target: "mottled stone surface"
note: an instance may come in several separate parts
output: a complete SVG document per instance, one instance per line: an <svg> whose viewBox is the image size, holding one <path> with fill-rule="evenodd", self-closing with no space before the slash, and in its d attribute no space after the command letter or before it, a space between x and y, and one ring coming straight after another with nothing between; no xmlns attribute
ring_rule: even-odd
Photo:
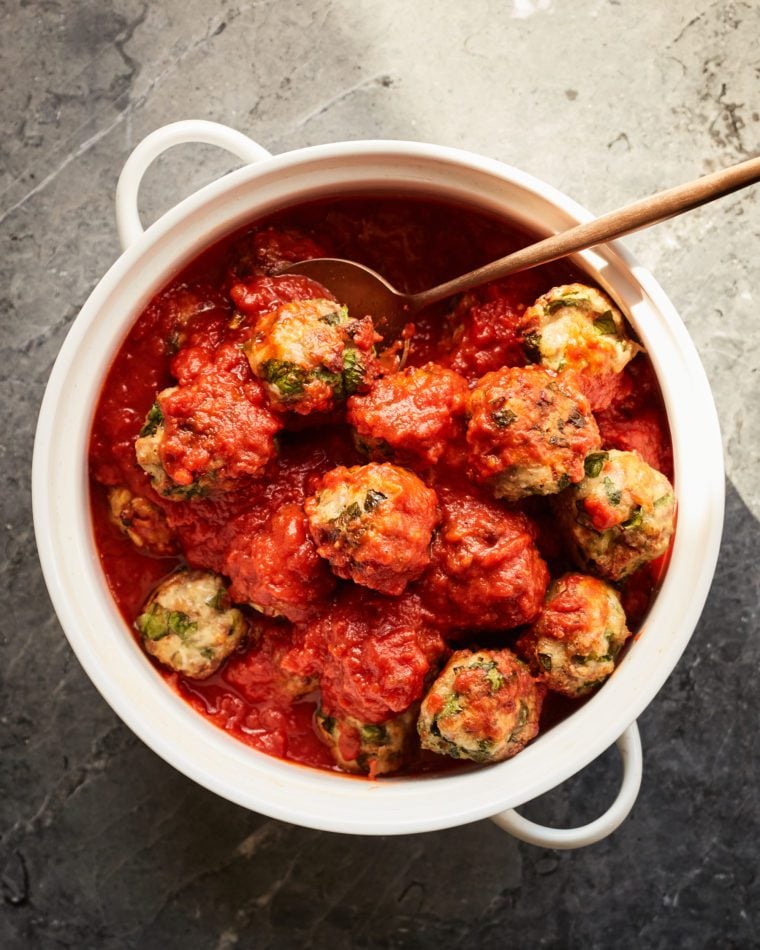
<svg viewBox="0 0 760 950"><path fill-rule="evenodd" d="M760 407L758 403L760 192L748 190L627 241L669 292L697 343L714 389L723 428L729 483L726 531L717 577L701 623L680 665L640 721L647 760L643 790L631 817L611 839L578 853L551 852L516 843L487 822L430 835L379 839L337 836L292 827L242 810L196 786L158 759L123 726L90 684L68 646L47 599L34 547L29 484L33 430L47 375L69 326L96 281L118 254L111 206L116 177L131 148L153 128L184 116L210 118L238 127L275 151L340 139L406 138L466 147L527 169L598 212L757 153L760 127L760 7L752 1L677 0L656 5L607 0L251 0L247 2L70 0L0 3L0 59L4 81L0 112L0 321L3 477L0 632L0 947L31 947L519 947L647 948L760 947L758 669ZM143 209L149 219L231 166L213 149L182 147L155 164L143 187ZM525 809L528 816L561 824L589 819L613 795L618 772L612 752L578 778Z"/></svg>

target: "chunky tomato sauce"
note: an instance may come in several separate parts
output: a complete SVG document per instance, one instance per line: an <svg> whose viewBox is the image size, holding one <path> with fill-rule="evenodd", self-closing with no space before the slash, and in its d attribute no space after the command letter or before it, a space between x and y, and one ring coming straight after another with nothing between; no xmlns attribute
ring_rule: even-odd
<svg viewBox="0 0 760 950"><path fill-rule="evenodd" d="M283 211L213 246L179 274L141 314L118 353L102 388L90 442L91 501L95 535L103 569L118 607L130 628L157 583L182 564L233 578L229 596L242 605L254 633L214 674L199 680L159 667L170 685L201 714L242 741L269 754L321 768L336 768L333 756L314 730L313 717L318 701L367 723L381 723L417 702L437 663L455 646L481 644L491 648L513 644L518 628L536 613L549 577L568 569L568 557L547 504L534 496L511 505L497 500L467 475L465 429L468 388L487 373L526 363L516 327L527 306L552 287L579 279L564 263L535 269L433 308L418 319L409 348L407 367L443 366L448 370L426 381L400 373L383 378L365 399L307 415L270 411L262 384L251 373L242 350L260 316L287 302L325 296L322 288L305 278L276 275L280 264L313 256L341 256L373 266L402 290L419 291L512 251L529 239L504 223L461 208L416 199L364 198L333 200ZM436 493L439 507L425 569L396 596L374 591L330 570L313 546L302 506L330 470L366 464L362 442L371 427L376 449L381 443L396 462L410 465ZM672 459L665 415L651 365L642 352L619 375L595 417L604 447L637 451L651 465L671 477ZM180 385L166 400L164 465L176 495L163 496L135 456L135 444L159 392ZM629 623L634 628L648 608L664 561L660 557L620 585ZM121 485L162 513L162 545L124 514L116 518L109 493ZM231 482L209 493L193 493L196 475L210 456L223 461ZM417 750L408 757L405 772L447 767L452 761ZM543 728L577 705L555 695L544 705ZM186 417L206 413L216 421L205 435L189 437ZM252 605L276 614L284 603L286 619L262 616Z"/></svg>

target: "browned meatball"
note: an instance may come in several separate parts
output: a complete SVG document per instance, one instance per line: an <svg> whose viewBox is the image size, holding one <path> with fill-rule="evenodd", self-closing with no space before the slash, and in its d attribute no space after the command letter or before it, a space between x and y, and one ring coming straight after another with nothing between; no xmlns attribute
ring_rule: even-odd
<svg viewBox="0 0 760 950"><path fill-rule="evenodd" d="M174 501L202 496L213 490L229 490L240 477L260 475L275 452L274 434L281 428L281 420L268 408L261 383L252 377L243 357L235 345L225 344L211 356L198 353L199 361L194 373L188 372L183 383L160 392L134 445L138 464L150 475L154 489L163 496Z"/></svg>
<svg viewBox="0 0 760 950"><path fill-rule="evenodd" d="M374 349L375 336L371 318L352 319L345 308L329 299L311 299L285 303L258 318L253 335L244 346L252 371L264 381L271 404L276 408L303 414L330 410L347 397L366 388L376 372Z"/></svg>
<svg viewBox="0 0 760 950"><path fill-rule="evenodd" d="M497 650L459 651L454 653L423 700L418 723L418 730L423 748L455 758L465 758L481 763L502 761L515 755L537 735L545 688L532 678L526 666L508 649Z"/></svg>
<svg viewBox="0 0 760 950"><path fill-rule="evenodd" d="M560 523L578 565L611 580L622 580L643 565L666 552L675 528L675 498L672 485L664 475L647 464L637 453L611 450L588 455L585 464L586 477L556 500L556 509Z"/></svg>
<svg viewBox="0 0 760 950"><path fill-rule="evenodd" d="M600 436L588 402L568 381L545 369L533 366L503 369L483 376L470 396L470 420L467 433L470 464L477 477L491 486L495 495L513 501L531 494L553 494L582 479L584 474L583 463L587 454L600 447Z"/></svg>
<svg viewBox="0 0 760 950"><path fill-rule="evenodd" d="M317 735L329 748L337 765L346 771L368 774L371 778L398 770L404 763L405 754L415 730L416 710L411 709L382 723L367 723L342 712L328 712L321 707L316 711L314 721Z"/></svg>
<svg viewBox="0 0 760 950"><path fill-rule="evenodd" d="M253 533L236 538L226 561L225 571L231 580L230 594L236 602L249 604L265 614L282 616L294 621L304 620L329 596L335 586L335 579L318 553L308 531L308 525L302 507L296 504L287 504L274 513L264 526Z"/></svg>
<svg viewBox="0 0 760 950"><path fill-rule="evenodd" d="M411 472L394 465L371 463L365 466L337 467L323 476L314 495L306 500L304 507L318 553L329 561L333 571L338 575L387 594L399 595L409 582L420 576L430 561L430 542L438 517L436 494Z"/></svg>
<svg viewBox="0 0 760 950"><path fill-rule="evenodd" d="M431 566L420 583L421 593L440 626L451 628L502 630L531 622L539 612L549 579L548 570L535 545L533 525L523 514L507 510L494 500L469 490L439 487L438 492L442 510L442 522L433 543Z"/></svg>
<svg viewBox="0 0 760 950"><path fill-rule="evenodd" d="M528 358L548 368L573 374L579 387L589 399L593 410L605 406L616 376L642 348L628 337L625 319L607 295L596 288L576 283L555 287L540 297L525 312L519 328Z"/></svg>
<svg viewBox="0 0 760 950"><path fill-rule="evenodd" d="M410 367L377 380L366 395L352 397L348 404L348 420L357 432L359 444L375 459L394 457L414 465L431 466L440 460L448 445L461 433L468 392L466 380L455 372L432 363L422 367Z"/></svg>
<svg viewBox="0 0 760 950"><path fill-rule="evenodd" d="M125 486L119 486L110 489L108 493L109 508L112 521L133 543L139 549L157 556L168 556L176 553L178 549L176 540L168 524L163 511L144 497L136 496Z"/></svg>
<svg viewBox="0 0 760 950"><path fill-rule="evenodd" d="M550 689L572 697L580 696L602 683L613 671L616 658L630 633L626 625L626 617L616 590L604 581L579 573L568 573L551 584L541 613L528 632L516 642L518 651Z"/></svg>

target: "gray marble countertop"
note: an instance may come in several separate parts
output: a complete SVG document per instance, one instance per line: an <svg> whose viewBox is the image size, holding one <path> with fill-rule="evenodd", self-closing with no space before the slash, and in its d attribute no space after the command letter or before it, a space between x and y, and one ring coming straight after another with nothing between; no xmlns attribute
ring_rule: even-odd
<svg viewBox="0 0 760 950"><path fill-rule="evenodd" d="M757 153L760 137L760 6L753 0L674 0L666 4L587 0L200 0L8 0L0 6L2 76L0 161L2 464L0 699L0 947L103 947L372 947L743 948L760 946L759 814L760 517L760 319L760 192L752 188L626 241L674 301L700 350L720 413L728 475L725 535L716 577L702 620L681 662L640 721L645 751L644 787L630 817L612 838L580 852L554 852L519 844L487 821L435 834L382 838L338 836L295 827L243 810L198 787L155 756L122 724L90 684L68 646L47 597L35 551L29 482L34 425L48 373L67 330L95 283L119 254L112 213L116 176L133 146L153 128L184 117L210 118L237 127L274 151L344 139L401 138L465 147L520 167L555 185L597 213ZM229 167L228 158L207 147L181 147L150 169L141 196L148 221ZM589 820L613 796L619 775L613 751L582 774L524 809L527 816L561 825Z"/></svg>

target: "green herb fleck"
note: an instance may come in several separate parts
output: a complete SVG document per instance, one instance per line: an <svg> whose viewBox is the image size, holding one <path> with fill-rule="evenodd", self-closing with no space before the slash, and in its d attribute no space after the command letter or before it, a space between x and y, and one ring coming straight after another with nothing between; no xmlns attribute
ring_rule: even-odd
<svg viewBox="0 0 760 950"><path fill-rule="evenodd" d="M197 629L197 622L192 620L187 614L181 611L169 611L167 619L167 625L170 632L177 635L182 639L186 639L187 635Z"/></svg>
<svg viewBox="0 0 760 950"><path fill-rule="evenodd" d="M352 348L348 348L344 351L343 358L343 387L345 395L349 396L357 392L364 383L365 373L365 367L358 349Z"/></svg>
<svg viewBox="0 0 760 950"><path fill-rule="evenodd" d="M615 484L609 476L605 476L603 483L609 503L613 506L617 506L621 503L622 495L621 490L617 488Z"/></svg>
<svg viewBox="0 0 760 950"><path fill-rule="evenodd" d="M593 453L587 456L584 462L584 469L586 476L592 478L597 477L600 473L608 456L608 452L600 452L598 453Z"/></svg>
<svg viewBox="0 0 760 950"><path fill-rule="evenodd" d="M618 328L613 315L612 311L608 310L594 319L594 329L599 333L603 335L618 335Z"/></svg>
<svg viewBox="0 0 760 950"><path fill-rule="evenodd" d="M637 527L641 525L643 517L642 506L637 506L633 511L629 518L620 526L624 529L628 529Z"/></svg>
<svg viewBox="0 0 760 950"><path fill-rule="evenodd" d="M502 428L508 428L517 418L517 414L509 408L501 408L491 412L491 418L497 427Z"/></svg>
<svg viewBox="0 0 760 950"><path fill-rule="evenodd" d="M532 363L540 363L542 357L541 350L541 334L535 331L531 331L524 336L523 341L523 347L527 360Z"/></svg>
<svg viewBox="0 0 760 950"><path fill-rule="evenodd" d="M537 656L538 661L543 670L547 672L551 672L552 668L552 660L551 655L543 653L538 653Z"/></svg>
<svg viewBox="0 0 760 950"><path fill-rule="evenodd" d="M385 727L381 725L367 724L361 726L360 730L361 736L363 741L376 745L383 743L388 741L388 736Z"/></svg>
<svg viewBox="0 0 760 950"><path fill-rule="evenodd" d="M341 310L337 310L330 313L322 315L319 319L320 321L332 326L339 324L343 319Z"/></svg>
<svg viewBox="0 0 760 950"><path fill-rule="evenodd" d="M370 488L365 496L364 507L365 512L370 512L376 509L383 501L387 500L387 496L381 492Z"/></svg>
<svg viewBox="0 0 760 950"><path fill-rule="evenodd" d="M135 625L138 631L149 640L156 641L166 637L169 633L167 622L166 610L157 603L153 603L149 611L143 613L135 620Z"/></svg>
<svg viewBox="0 0 760 950"><path fill-rule="evenodd" d="M162 411L157 401L153 403L147 415L145 422L139 433L140 437L150 436L155 434L158 428L163 424L164 418Z"/></svg>
<svg viewBox="0 0 760 950"><path fill-rule="evenodd" d="M210 661L214 659L216 654L213 648L205 647L200 650L202 656L206 659Z"/></svg>
<svg viewBox="0 0 760 950"><path fill-rule="evenodd" d="M489 661L477 661L472 664L472 668L479 669L484 671L491 687L491 692L496 692L503 687L505 681L503 676L498 669L498 665L494 659Z"/></svg>
<svg viewBox="0 0 760 950"><path fill-rule="evenodd" d="M557 483L557 491L562 491L566 489L571 483L570 476L566 473L562 473L559 477Z"/></svg>
<svg viewBox="0 0 760 950"><path fill-rule="evenodd" d="M567 423L578 429L585 428L587 422L585 417L577 408L573 408L568 417Z"/></svg>
<svg viewBox="0 0 760 950"><path fill-rule="evenodd" d="M459 701L459 695L454 692L447 700L437 718L452 716L461 712L461 707Z"/></svg>
<svg viewBox="0 0 760 950"><path fill-rule="evenodd" d="M583 297L573 296L562 297L550 302L546 307L547 313L550 315L561 309L572 307L582 307L589 302Z"/></svg>
<svg viewBox="0 0 760 950"><path fill-rule="evenodd" d="M666 493L666 494L657 499L653 503L653 507L658 508L662 506L671 502L673 497L671 493Z"/></svg>
<svg viewBox="0 0 760 950"><path fill-rule="evenodd" d="M271 359L264 362L262 369L264 379L278 390L281 397L286 401L295 399L303 394L305 384L304 371L296 364L292 362Z"/></svg>
<svg viewBox="0 0 760 950"><path fill-rule="evenodd" d="M224 587L220 587L213 596L206 601L207 605L218 612L223 612L228 609L229 603L227 592Z"/></svg>
<svg viewBox="0 0 760 950"><path fill-rule="evenodd" d="M355 520L361 516L361 508L357 502L353 502L342 510L339 515L330 522L334 526L339 529L347 528L350 522Z"/></svg>
<svg viewBox="0 0 760 950"><path fill-rule="evenodd" d="M329 734L332 735L334 731L336 725L336 721L334 717L329 716L325 716L318 712L318 717L320 720L322 728Z"/></svg>

